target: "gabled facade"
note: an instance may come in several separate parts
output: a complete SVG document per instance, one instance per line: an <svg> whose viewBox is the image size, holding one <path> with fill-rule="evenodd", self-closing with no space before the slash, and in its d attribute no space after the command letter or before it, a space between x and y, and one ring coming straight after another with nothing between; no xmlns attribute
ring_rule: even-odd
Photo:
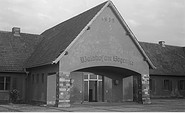
<svg viewBox="0 0 185 113"><path fill-rule="evenodd" d="M159 54L163 55L163 53L156 52L153 53L150 47L152 44L140 42L140 44L111 1L107 1L91 9L57 25L45 31L40 35L30 35L33 39L27 40L30 38L24 39L25 35L20 33L12 36L18 40L16 44L22 46L16 51L7 51L9 52L0 51L2 53L8 57L0 57L1 64L3 68L0 69L1 70L8 65L2 62L7 58L14 61L20 61L20 58L22 58L20 62L16 66L16 62L11 63L12 68L17 68L22 71L18 73L8 68L9 73L5 72L5 74L9 74L10 80L5 77L4 81L8 80L11 87L5 90L6 101L10 98L8 96L8 91L12 89L21 89L21 100L28 102L36 102L51 105L55 105L59 107L69 107L71 103L96 102L114 102L133 101L140 102L144 104L151 104L150 97L161 97L161 93L168 96L168 93L160 92L155 93L152 85L154 84L153 80L159 81L158 78L163 76L163 74L168 78L170 74L163 73L156 74L155 72L156 66L158 70L169 72L159 66L162 66L155 55ZM182 73L175 77L183 83L184 77L183 67L185 63L183 58L185 54L183 53L182 54L174 56L174 58L178 57L179 63L182 59L181 65L182 69L177 69L176 73ZM5 36L0 34L0 39L6 40L7 43L11 43L11 40L6 39L8 32ZM16 59L16 54L20 55L25 53L23 56ZM3 75L4 71L0 71L0 78ZM181 91L182 98L184 96L185 92ZM25 47L24 52L22 52L22 47ZM17 81L13 80L18 75ZM8 54L14 54L13 58ZM5 51L8 47L6 43ZM184 89L185 85L180 86ZM27 44L31 44L31 46L27 46ZM13 87L17 85L19 83L18 87ZM2 93L0 95L3 99Z"/></svg>
<svg viewBox="0 0 185 113"><path fill-rule="evenodd" d="M42 34L44 38L39 45L28 61L25 67L29 73L29 80L33 81L42 74L43 74L47 64L49 66L56 65L56 71L49 73L53 73L46 77L47 83L47 89L40 90L40 92L36 91L31 91L30 93L38 92L38 96L31 96L30 100L38 100L41 96L47 104L56 104L59 106L64 107L69 106L71 102L98 101L119 102L130 100L131 101L139 101L145 103L150 103L149 92L149 84L148 80L149 74L149 68L155 68L137 41L135 37L114 6L111 1L107 1L93 8L54 27L46 31ZM28 89L37 89L38 85L31 84ZM38 74L36 67L40 67L43 71ZM53 78L58 80L53 83ZM131 87L135 87L135 93ZM57 89L57 91L50 91L53 89ZM49 88L50 85L53 84L53 86ZM47 96L41 95L45 93ZM85 75L87 78L83 79ZM58 95L53 97L53 95Z"/></svg>

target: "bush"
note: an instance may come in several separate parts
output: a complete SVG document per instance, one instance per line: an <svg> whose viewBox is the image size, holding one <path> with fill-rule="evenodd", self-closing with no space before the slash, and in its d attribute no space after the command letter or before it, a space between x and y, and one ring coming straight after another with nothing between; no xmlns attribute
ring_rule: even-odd
<svg viewBox="0 0 185 113"><path fill-rule="evenodd" d="M14 89L10 91L10 102L15 103L19 102L18 101L19 95L19 91L16 89Z"/></svg>

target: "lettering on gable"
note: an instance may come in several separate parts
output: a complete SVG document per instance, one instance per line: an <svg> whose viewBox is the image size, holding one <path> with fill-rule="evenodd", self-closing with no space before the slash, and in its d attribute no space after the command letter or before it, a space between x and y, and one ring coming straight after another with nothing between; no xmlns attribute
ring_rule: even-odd
<svg viewBox="0 0 185 113"><path fill-rule="evenodd" d="M86 56L80 57L80 59L81 63L94 62L114 62L118 63L123 64L133 65L134 62L128 59L117 57L119 56L113 56L99 55L101 56L96 55L94 56Z"/></svg>
<svg viewBox="0 0 185 113"><path fill-rule="evenodd" d="M116 20L112 17L102 17L102 21L107 22L109 22L114 23L115 21Z"/></svg>

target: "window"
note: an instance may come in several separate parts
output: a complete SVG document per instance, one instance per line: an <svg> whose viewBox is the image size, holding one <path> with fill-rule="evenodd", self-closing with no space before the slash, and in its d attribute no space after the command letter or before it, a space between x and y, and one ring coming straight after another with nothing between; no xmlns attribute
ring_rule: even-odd
<svg viewBox="0 0 185 113"><path fill-rule="evenodd" d="M164 80L164 90L172 90L172 81L168 80Z"/></svg>
<svg viewBox="0 0 185 113"><path fill-rule="evenodd" d="M84 75L84 80L87 81L91 80L96 81L97 80L98 81L102 81L102 77L103 78L101 75L97 75L92 73L86 73L82 74Z"/></svg>
<svg viewBox="0 0 185 113"><path fill-rule="evenodd" d="M42 83L44 83L44 73L42 73Z"/></svg>
<svg viewBox="0 0 185 113"><path fill-rule="evenodd" d="M101 80L102 80L102 76L100 75L98 75L98 79Z"/></svg>
<svg viewBox="0 0 185 113"><path fill-rule="evenodd" d="M185 80L180 80L179 83L179 90L185 90Z"/></svg>
<svg viewBox="0 0 185 113"><path fill-rule="evenodd" d="M155 92L155 80L154 79L150 79L149 82L149 86L151 91L154 92Z"/></svg>
<svg viewBox="0 0 185 113"><path fill-rule="evenodd" d="M88 74L86 74L85 76L84 74L84 79L88 79Z"/></svg>
<svg viewBox="0 0 185 113"><path fill-rule="evenodd" d="M12 81L12 87L13 89L17 89L17 78L16 77L14 78L13 76Z"/></svg>
<svg viewBox="0 0 185 113"><path fill-rule="evenodd" d="M91 74L90 77L90 79L97 79L97 75Z"/></svg>
<svg viewBox="0 0 185 113"><path fill-rule="evenodd" d="M39 83L39 74L37 74L36 82Z"/></svg>
<svg viewBox="0 0 185 113"><path fill-rule="evenodd" d="M10 77L0 77L0 90L9 90L10 88Z"/></svg>
<svg viewBox="0 0 185 113"><path fill-rule="evenodd" d="M34 83L34 74L32 74L32 83Z"/></svg>
<svg viewBox="0 0 185 113"><path fill-rule="evenodd" d="M149 79L149 85L151 92L153 90L152 85L152 79Z"/></svg>

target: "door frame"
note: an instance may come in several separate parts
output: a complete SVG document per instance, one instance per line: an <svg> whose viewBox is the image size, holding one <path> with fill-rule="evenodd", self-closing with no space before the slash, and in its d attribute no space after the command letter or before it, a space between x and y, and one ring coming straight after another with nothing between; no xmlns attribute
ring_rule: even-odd
<svg viewBox="0 0 185 113"><path fill-rule="evenodd" d="M96 100L98 103L99 101L101 102L101 101L103 101L103 98L104 96L103 96L103 90L104 88L103 88L103 76L102 76L102 79L99 79L99 76L101 76L101 75L96 75L96 74L93 74L97 76L97 79L90 79L90 75L92 75L93 73L88 73L87 75L88 75L88 79L83 79L83 88L84 88L84 82L87 82L88 85L87 87L88 87L88 90L87 90L88 92L87 93L88 94L88 101L86 101L84 100L85 98L83 97L83 101L85 101L85 102L91 102L89 101L89 86L91 81L96 81L97 82L97 85L96 85ZM101 95L102 95L102 100L99 100L98 97L99 96L99 89L98 89L100 84L99 84L99 82L102 82L102 89L101 90L102 90L102 94ZM85 90L83 90L84 91L83 96L85 96ZM85 76L83 75L83 76ZM83 77L84 78L84 77Z"/></svg>
<svg viewBox="0 0 185 113"><path fill-rule="evenodd" d="M57 74L49 74L47 77L47 85L46 98L46 103L49 105L55 105L56 103L57 97L56 96L58 92L57 91L57 78L58 80ZM48 99L50 100L49 95L47 95L51 93L49 91L50 85L49 87L50 83L49 85L50 81L49 79L50 77L54 77L51 82L54 82L54 84L52 84L53 88L52 87L53 90L51 91L55 94L53 96L54 100L49 102Z"/></svg>

